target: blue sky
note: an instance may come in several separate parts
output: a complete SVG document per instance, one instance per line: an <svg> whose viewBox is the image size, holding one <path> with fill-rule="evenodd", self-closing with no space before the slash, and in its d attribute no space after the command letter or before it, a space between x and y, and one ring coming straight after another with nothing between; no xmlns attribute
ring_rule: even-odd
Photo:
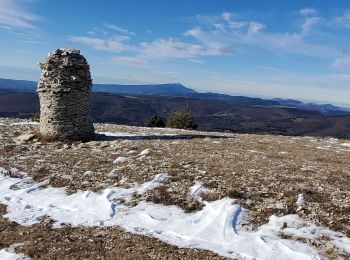
<svg viewBox="0 0 350 260"><path fill-rule="evenodd" d="M126 84L179 82L198 91L208 91L248 96L294 98L308 101L325 102L350 106L350 2L346 0L263 1L259 0L146 0L111 1L73 0L0 0L0 77L20 79L39 80L39 70L37 65L49 52L61 47L76 47L88 59L95 83L121 83Z"/></svg>

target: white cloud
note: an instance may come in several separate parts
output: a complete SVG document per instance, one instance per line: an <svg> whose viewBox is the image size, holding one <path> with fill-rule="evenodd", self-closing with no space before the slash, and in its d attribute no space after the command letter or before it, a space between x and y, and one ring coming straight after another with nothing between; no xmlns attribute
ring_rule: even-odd
<svg viewBox="0 0 350 260"><path fill-rule="evenodd" d="M228 22L230 22L233 15L232 13L228 12L223 12L222 15L223 19Z"/></svg>
<svg viewBox="0 0 350 260"><path fill-rule="evenodd" d="M311 17L306 17L298 32L274 33L262 30L267 27L260 22L247 20L240 21L231 13L227 12L215 17L211 17L195 16L201 18L197 20L201 25L201 27L197 26L187 31L184 35L192 37L199 41L202 45L207 46L213 49L217 50L217 55L227 54L237 50L244 49L268 51L274 53L286 53L303 55L318 58L334 58L340 55L340 51L331 46L323 45L321 40L319 44L309 43L307 37L313 34L313 29L315 25L320 24L322 18L313 16ZM309 14L312 14L309 9Z"/></svg>
<svg viewBox="0 0 350 260"><path fill-rule="evenodd" d="M131 51L129 56L124 55L113 58L115 63L138 67L144 67L149 60L172 59L184 59L196 63L204 62L199 57L208 56L217 56L230 54L237 50L243 49L248 50L269 52L278 54L282 53L295 54L318 58L334 59L342 54L340 51L331 46L324 45L321 43L317 44L308 42L308 38L313 34L314 25L321 24L322 18L314 16L309 16L305 17L299 32L272 33L265 29L266 25L257 21L249 20L239 20L236 15L226 12L216 16L207 16L199 15L195 16L198 25L186 31L182 36L193 38L191 39L160 38L149 42L133 43L127 42L134 33L112 24L104 24L105 27L126 35L118 35L112 38L100 37L95 36L91 37L73 36L69 38L72 41L86 44L100 50L115 52ZM300 10L300 13L309 15L314 14L316 10L309 8ZM91 32L98 32L99 28L94 28Z"/></svg>
<svg viewBox="0 0 350 260"><path fill-rule="evenodd" d="M339 55L340 55L340 51L331 47L325 45L315 44L311 44L304 41L303 34L295 34L286 33L282 34L265 34L255 38L253 45L261 44L262 48L270 51L276 53L286 53L297 54L314 58L331 59Z"/></svg>
<svg viewBox="0 0 350 260"><path fill-rule="evenodd" d="M249 23L246 21L236 21L232 19L234 16L233 14L228 12L224 12L223 14L222 12L222 17L227 24L228 24L229 28L234 29L240 29L248 25Z"/></svg>
<svg viewBox="0 0 350 260"><path fill-rule="evenodd" d="M149 43L145 42L140 44L140 55L145 58L154 59L159 59L180 58L190 58L202 55L213 55L217 54L216 50L210 49L206 47L201 45L183 42L175 39L170 38L168 39L159 39Z"/></svg>
<svg viewBox="0 0 350 260"><path fill-rule="evenodd" d="M195 38L200 39L203 35L203 29L202 31L201 27L197 27L193 28L189 30L184 33L185 36L191 36Z"/></svg>
<svg viewBox="0 0 350 260"><path fill-rule="evenodd" d="M113 56L111 59L112 62L119 65L131 67L142 68L147 68L151 67L147 61L141 58L136 57L120 56Z"/></svg>
<svg viewBox="0 0 350 260"><path fill-rule="evenodd" d="M260 29L261 31L264 27L265 29L265 25L262 24L257 22L250 22L248 30L248 35L256 34L260 32Z"/></svg>
<svg viewBox="0 0 350 260"><path fill-rule="evenodd" d="M130 39L130 37L129 36L120 35L112 37L112 40L117 41L123 42L124 41L129 41Z"/></svg>
<svg viewBox="0 0 350 260"><path fill-rule="evenodd" d="M3 27L21 29L32 29L30 30L37 29L34 23L41 19L40 17L24 8L24 1L6 0L0 0L0 23Z"/></svg>
<svg viewBox="0 0 350 260"><path fill-rule="evenodd" d="M128 30L112 24L108 23L104 23L104 25L105 27L118 32L133 36L137 34L133 32Z"/></svg>
<svg viewBox="0 0 350 260"><path fill-rule="evenodd" d="M304 8L299 10L299 14L303 16L317 15L318 11L314 8L307 7L309 8Z"/></svg>
<svg viewBox="0 0 350 260"><path fill-rule="evenodd" d="M96 34L96 32L92 30L87 32L88 35L92 35L92 36Z"/></svg>
<svg viewBox="0 0 350 260"><path fill-rule="evenodd" d="M335 60L331 65L332 68L337 70L344 71L350 71L350 56L346 56L348 57L342 57L335 59Z"/></svg>
<svg viewBox="0 0 350 260"><path fill-rule="evenodd" d="M199 59L189 59L187 60L193 63L200 64L204 63L204 61Z"/></svg>
<svg viewBox="0 0 350 260"><path fill-rule="evenodd" d="M340 26L348 28L350 28L350 10L346 10L342 16L339 16L335 18L335 23Z"/></svg>
<svg viewBox="0 0 350 260"><path fill-rule="evenodd" d="M80 43L86 44L93 47L98 50L108 51L113 52L121 52L123 51L132 49L133 47L125 43L125 39L115 38L108 40L97 38L86 37L80 36L70 36L69 39L70 41Z"/></svg>
<svg viewBox="0 0 350 260"><path fill-rule="evenodd" d="M283 70L275 67L267 66L257 66L257 68L263 70L272 72L276 72L280 73L281 72L287 72Z"/></svg>
<svg viewBox="0 0 350 260"><path fill-rule="evenodd" d="M200 41L203 46L206 46L206 48L211 50L211 55L223 55L232 53L234 51L233 44L229 41L226 40L226 32L221 32L224 34L224 38L220 33L222 33L217 31L212 32L208 32L203 30L199 27L196 27L189 30L184 33L185 36L190 36Z"/></svg>
<svg viewBox="0 0 350 260"><path fill-rule="evenodd" d="M319 23L322 19L319 17L307 17L304 22L302 26L302 34L306 35L306 34L310 33L311 30L313 26Z"/></svg>

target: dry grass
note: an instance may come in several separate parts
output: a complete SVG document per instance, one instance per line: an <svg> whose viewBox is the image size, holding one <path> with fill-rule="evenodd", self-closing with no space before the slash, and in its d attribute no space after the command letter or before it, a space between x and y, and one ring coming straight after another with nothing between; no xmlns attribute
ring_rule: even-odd
<svg viewBox="0 0 350 260"><path fill-rule="evenodd" d="M154 190L149 192L140 198L135 198L134 202L145 200L171 205L177 205L188 211L196 211L203 205L189 195L190 187L196 183L201 183L209 190L202 195L202 199L210 201L226 197L234 198L244 207L250 210L252 225L256 227L267 222L272 214L280 215L296 213L297 208L296 201L299 193L304 193L307 204L304 210L298 212L302 217L316 223L344 233L350 237L350 153L347 149L326 139L307 137L299 138L263 135L226 135L218 139L207 138L183 140L131 140L95 141L84 143L75 142L68 144L61 142L33 142L17 147L13 143L14 130L18 133L32 129L27 126L10 126L2 131L0 137L0 151L4 151L0 157L0 166L13 167L20 167L38 180L49 180L51 185L68 188L71 193L78 189L99 191L110 186L122 186L151 180L158 173L169 173L170 179ZM108 125L96 125L98 131L125 132L137 134L149 131L163 131L167 133L194 133L169 129L160 130ZM130 161L122 164L112 164L118 156L130 157ZM151 153L145 157L138 155L145 149L150 149ZM284 206L276 208L276 203Z"/></svg>

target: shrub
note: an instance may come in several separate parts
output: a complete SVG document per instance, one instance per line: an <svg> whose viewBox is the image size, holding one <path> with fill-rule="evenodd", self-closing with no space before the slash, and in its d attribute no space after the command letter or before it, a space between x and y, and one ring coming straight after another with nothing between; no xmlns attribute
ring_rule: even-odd
<svg viewBox="0 0 350 260"><path fill-rule="evenodd" d="M194 123L193 119L188 109L182 109L170 114L167 121L167 127L173 128L184 129L195 129L199 126L198 125Z"/></svg>
<svg viewBox="0 0 350 260"><path fill-rule="evenodd" d="M155 114L156 115L153 115L150 119L146 121L145 126L148 127L165 127L165 123L164 122L159 115Z"/></svg>

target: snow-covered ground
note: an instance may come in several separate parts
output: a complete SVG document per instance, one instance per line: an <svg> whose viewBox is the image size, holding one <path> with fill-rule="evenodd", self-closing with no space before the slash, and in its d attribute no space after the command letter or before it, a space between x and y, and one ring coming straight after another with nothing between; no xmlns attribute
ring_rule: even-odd
<svg viewBox="0 0 350 260"><path fill-rule="evenodd" d="M19 246L21 244L16 244L12 245L8 248L0 250L0 259L3 260L24 260L31 259L23 254L18 254L15 252L15 248Z"/></svg>
<svg viewBox="0 0 350 260"><path fill-rule="evenodd" d="M179 133L173 134L174 133L151 132L151 129L147 128L144 128L142 132L137 133L119 132L97 132L97 134L104 135L108 137L113 137L117 139L137 140L152 139L164 139L189 138L194 136L191 134L181 134L183 133L177 134Z"/></svg>
<svg viewBox="0 0 350 260"><path fill-rule="evenodd" d="M324 139L320 140L312 139L311 142L316 143L318 144L317 149L324 150L333 151L337 153L342 152L350 152L350 142L347 142L347 141L334 138L327 138L329 139Z"/></svg>
<svg viewBox="0 0 350 260"><path fill-rule="evenodd" d="M166 173L156 175L152 181L126 188L112 187L98 193L87 191L79 191L71 195L67 195L64 188L45 187L43 183L35 183L30 177L16 178L10 177L5 169L0 168L0 203L7 205L7 212L6 217L22 225L29 226L39 222L44 216L48 216L55 221L54 227L59 228L68 224L75 226L120 226L131 232L156 237L168 243L183 247L208 249L227 257L235 257L249 259L322 259L321 252L307 244L290 239L282 239L281 234L302 239L317 241L319 237L324 236L328 237L330 243L350 253L350 239L341 234L303 220L297 215L271 216L268 223L259 227L257 231L251 232L241 230L239 224L245 217L248 211L236 204L235 200L227 198L211 202L204 202L205 206L202 210L194 213L186 213L181 209L175 206L166 206L149 202L142 202L131 208L115 202L121 199L130 200L133 193L142 194L157 187L160 183L169 177ZM201 188L199 183L188 192L197 197ZM7 250L0 250L0 257L12 253Z"/></svg>
<svg viewBox="0 0 350 260"><path fill-rule="evenodd" d="M156 237L168 243L182 247L207 249L228 257L250 259L322 259L321 254L330 247L335 246L350 254L350 239L343 234L332 231L326 228L301 219L298 215L272 216L267 224L261 226L254 232L241 229L241 222L248 223L246 217L249 211L239 206L233 199L225 198L210 202L203 201L205 207L200 211L193 213L187 213L175 206L168 206L142 201L135 207L130 207L118 202L132 200L133 193L142 194L155 188L168 178L167 174L156 175L153 180L140 185L132 185L127 188L112 187L104 190L100 193L85 191L79 191L71 195L67 195L64 188L47 187L47 183L36 183L26 176L20 179L9 177L6 170L0 168L0 203L8 205L6 217L17 222L22 225L30 226L41 221L44 216L48 216L55 221L55 229L66 225L91 227L102 226L120 226L131 232ZM263 139L260 138L259 143L280 142L284 145L281 150L276 150L280 157L287 158L292 156L293 150L284 144L303 142L309 147L321 154L333 152L340 156L348 156L350 149L349 141L331 138L295 137L284 140L271 137ZM134 140L147 139L151 136L155 136L159 139L168 139L190 133L172 130L139 128L128 127L124 130L101 129L100 134ZM155 156L157 152L155 146L143 146L140 150L119 149L122 153L113 154L110 163L114 162L116 168L107 175L112 177L118 173L118 169L137 161L142 158ZM201 193L211 192L202 185L208 182L203 178L193 182L187 194L202 202ZM298 164L299 172L309 174L320 171L320 164L307 162ZM248 151L250 158L262 160L269 151L268 149L261 151L259 147L248 149L244 145L244 151ZM15 255L13 247L0 250L0 259L24 259L24 255ZM308 204L308 197L301 194L295 199L295 203L300 208ZM181 170L186 170L195 167L189 162L196 161L185 158L180 165ZM32 123L16 122L10 125L24 128ZM213 140L209 138L203 140L214 144L225 143L221 140ZM85 169L84 175L94 175L90 166ZM280 202L276 202L276 208L282 209L286 206ZM236 150L228 150L231 155L240 155ZM97 150L97 145L81 144ZM185 144L176 140L167 144ZM196 171L204 175L205 171ZM113 182L103 187L109 187ZM15 158L22 158L21 154ZM321 211L318 207L316 213ZM11 165L16 165L17 161Z"/></svg>

